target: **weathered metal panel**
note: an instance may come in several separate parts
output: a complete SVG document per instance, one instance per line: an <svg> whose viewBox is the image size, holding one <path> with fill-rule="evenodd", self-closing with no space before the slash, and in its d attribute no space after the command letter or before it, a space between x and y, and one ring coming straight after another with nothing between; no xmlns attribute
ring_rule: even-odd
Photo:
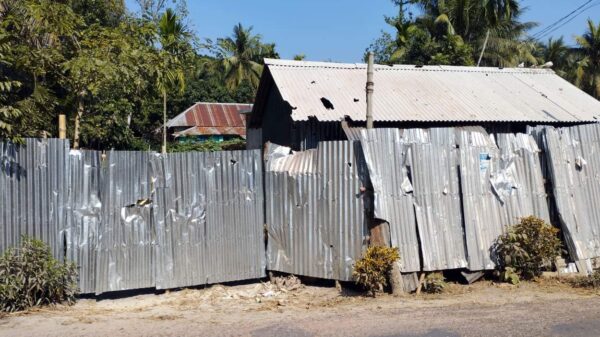
<svg viewBox="0 0 600 337"><path fill-rule="evenodd" d="M427 130L430 140L424 143L416 142L410 145L408 165L412 179L415 211L421 245L421 249L423 260L423 270L428 271L466 268L468 264L466 256L460 193L458 153L455 143L454 129L450 128L443 129L431 129Z"/></svg>
<svg viewBox="0 0 600 337"><path fill-rule="evenodd" d="M375 192L375 216L389 222L392 236L392 245L399 247L401 254L401 270L406 273L423 269L428 271L463 268L467 266L462 218L460 192L457 149L455 145L454 130L450 129L385 129L365 130L362 134L367 159ZM419 252L422 257L422 267L419 262Z"/></svg>
<svg viewBox="0 0 600 337"><path fill-rule="evenodd" d="M376 96L374 103L374 121L435 121L439 122L456 121L483 122L540 122L545 123L594 121L600 117L600 102L561 78L549 69L511 69L438 66L417 67L408 65L376 65L375 70ZM291 116L294 121L304 121L314 118L320 121L338 122L347 116L354 121L364 121L366 108L364 86L366 79L366 65L276 60L266 60L267 67L281 96L294 108ZM332 105L324 105L320 98L326 98Z"/></svg>
<svg viewBox="0 0 600 337"><path fill-rule="evenodd" d="M359 143L339 141L337 142L321 142L317 148L312 150L291 154L289 148L276 148L267 156L266 183L266 193L267 224L269 237L267 254L268 258L268 269L306 276L347 281L352 280L352 267L355 260L361 256L364 247L366 234L365 197L361 189L368 185L366 168Z"/></svg>
<svg viewBox="0 0 600 337"><path fill-rule="evenodd" d="M223 103L209 103L199 102L187 109L182 113L167 122L167 128L180 127L222 127L241 128L245 128L245 117L243 114L252 110L253 104Z"/></svg>
<svg viewBox="0 0 600 337"><path fill-rule="evenodd" d="M69 179L68 198L66 220L67 227L65 240L66 246L67 258L77 265L80 293L92 293L96 291L95 285L96 263L102 204L100 200L101 173L101 153L97 151L85 151L71 150L69 156L70 175Z"/></svg>
<svg viewBox="0 0 600 337"><path fill-rule="evenodd" d="M544 140L543 144L549 165L555 199L560 218L564 236L573 260L583 262L578 267L584 270L590 270L587 260L600 256L600 208L597 203L600 198L600 155L600 127L597 123L567 128L556 129L548 126L542 134Z"/></svg>
<svg viewBox="0 0 600 337"><path fill-rule="evenodd" d="M407 148L399 129L375 129L362 131L362 144L374 192L374 218L385 220L390 224L391 238L391 245L400 249L400 271L405 272L421 271L420 260L420 253L414 206L413 190L406 164L407 158Z"/></svg>
<svg viewBox="0 0 600 337"><path fill-rule="evenodd" d="M154 287L153 258L153 227L151 215L151 183L149 171L149 162L150 152L116 151L109 151L101 172L100 200L102 204L101 213L101 220L98 241L96 272L96 293Z"/></svg>
<svg viewBox="0 0 600 337"><path fill-rule="evenodd" d="M522 217L533 215L549 221L548 197L545 190L540 151L532 137L525 134L502 133L491 136L481 128L458 128L457 133L459 139L462 194L469 265L470 270L486 270L495 268L492 248L495 241L505 230L506 226L514 224Z"/></svg>
<svg viewBox="0 0 600 337"><path fill-rule="evenodd" d="M264 216L263 211L262 166L260 150L210 153L194 152L156 156L152 159L153 175L156 190L154 208L156 223L156 287L162 289L265 277L265 261L263 231Z"/></svg>
<svg viewBox="0 0 600 337"><path fill-rule="evenodd" d="M68 140L48 139L25 139L23 145L18 145L8 142L0 142L0 251L19 245L22 234L40 239L49 244L54 255L61 260L64 256L63 245L63 238L65 226L65 215L67 179L69 173L68 160L69 144Z"/></svg>

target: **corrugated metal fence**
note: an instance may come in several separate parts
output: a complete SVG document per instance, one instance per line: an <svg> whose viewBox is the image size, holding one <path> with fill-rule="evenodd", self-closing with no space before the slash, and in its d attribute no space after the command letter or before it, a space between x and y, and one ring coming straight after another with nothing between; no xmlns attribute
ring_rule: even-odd
<svg viewBox="0 0 600 337"><path fill-rule="evenodd" d="M600 258L600 155L600 128L598 124L590 124L558 129L551 127L545 127L532 130L545 150L547 163L552 184L554 198L563 232L570 254L574 261L578 262L578 269L584 271L591 272L593 268L591 259Z"/></svg>
<svg viewBox="0 0 600 337"><path fill-rule="evenodd" d="M389 221L393 246L399 247L401 252L401 271L408 272L467 268L474 271L494 268L492 247L496 238L501 234L506 226L516 223L519 217L534 215L549 220L548 202L542 174L540 152L533 137L525 134L498 134L494 137L481 128L395 129L363 130L361 136L375 194L375 217Z"/></svg>
<svg viewBox="0 0 600 337"><path fill-rule="evenodd" d="M265 247L263 235L264 214L261 154L260 150L213 153L193 153L160 155L150 152L127 152L69 151L69 141L27 139L24 146L0 142L2 158L0 187L0 250L17 245L24 234L40 238L51 245L54 255L61 259L65 253L67 259L76 263L79 271L79 286L83 293L97 293L155 287L161 289L258 278L265 276Z"/></svg>
<svg viewBox="0 0 600 337"><path fill-rule="evenodd" d="M399 246L403 273L451 269L485 270L494 268L493 244L497 237L520 217L532 215L551 221L551 204L555 204L571 256L581 270L591 270L591 259L600 257L600 159L600 127L596 124L568 128L536 127L528 134L488 133L481 127L359 130L353 134L361 141L321 141L315 149L299 152L274 145L267 146L264 172L261 150L212 153L157 154L150 152L125 152L69 151L68 141L27 139L24 145L0 143L0 251L17 244L23 233L48 241L56 257L65 257L78 265L81 291L87 294L152 287L161 289L260 278L269 270L328 279L351 281L354 261L361 256L368 240L368 224L371 217L389 222L392 246ZM265 222L268 242L265 248Z"/></svg>
<svg viewBox="0 0 600 337"><path fill-rule="evenodd" d="M307 276L348 281L352 279L352 267L356 259L360 257L366 244L365 188L368 184L368 175L359 143L337 141L339 142L321 142L317 148L303 152L291 154L289 148L271 146L267 159L266 176L266 199L268 234L268 269L283 272Z"/></svg>
<svg viewBox="0 0 600 337"><path fill-rule="evenodd" d="M25 139L23 146L5 142L0 142L0 252L19 242L22 235L29 235L43 240L49 244L55 256L61 258L63 254L63 232L65 221L65 209L67 194L68 162L69 142L64 140L50 139Z"/></svg>

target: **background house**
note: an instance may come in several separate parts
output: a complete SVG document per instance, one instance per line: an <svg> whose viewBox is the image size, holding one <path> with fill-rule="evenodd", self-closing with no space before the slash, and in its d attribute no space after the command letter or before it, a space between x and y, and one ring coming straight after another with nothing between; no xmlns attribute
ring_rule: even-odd
<svg viewBox="0 0 600 337"><path fill-rule="evenodd" d="M484 126L490 131L524 131L527 125L549 125L562 126L583 123L597 122L600 117L600 102L557 75L550 69L508 68L483 68L443 66L375 65L374 117L375 127L396 127L403 128L472 125ZM315 148L319 141L347 139L346 131L352 136L352 127L364 127L366 107L365 91L366 79L366 65L276 60L267 59L252 113L248 120L248 148L259 148L267 141L301 150Z"/></svg>
<svg viewBox="0 0 600 337"><path fill-rule="evenodd" d="M181 141L201 141L212 140L220 142L237 138L246 138L246 118L244 113L249 113L252 109L252 104L222 103L206 103L200 102L195 104L176 117L170 120L167 124L169 134Z"/></svg>

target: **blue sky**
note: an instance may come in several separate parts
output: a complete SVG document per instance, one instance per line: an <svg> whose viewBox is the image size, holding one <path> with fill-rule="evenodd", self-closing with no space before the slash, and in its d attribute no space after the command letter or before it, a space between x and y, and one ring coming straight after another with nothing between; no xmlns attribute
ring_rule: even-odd
<svg viewBox="0 0 600 337"><path fill-rule="evenodd" d="M357 62L361 60L366 47L379 35L381 30L387 28L383 19L383 15L393 15L396 11L390 0L207 0L188 0L189 19L191 28L202 38L215 38L230 35L234 25L240 22L244 25L254 26L254 32L262 35L265 42L275 42L282 58L292 58L294 54L304 53L308 60L350 62ZM539 22L540 26L532 31L533 33L553 23L588 0L523 0L522 5L528 8L523 20ZM573 36L584 32L587 18L592 18L597 24L600 20L600 0L593 0L590 5L595 5L550 35L558 37L562 35L569 44L574 44ZM133 0L126 0L132 10L136 11Z"/></svg>

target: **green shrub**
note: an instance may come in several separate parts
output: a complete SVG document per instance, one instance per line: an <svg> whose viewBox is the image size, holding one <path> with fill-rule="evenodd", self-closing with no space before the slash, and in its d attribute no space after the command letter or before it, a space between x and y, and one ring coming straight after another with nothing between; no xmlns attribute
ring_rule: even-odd
<svg viewBox="0 0 600 337"><path fill-rule="evenodd" d="M513 283L518 283L518 278L515 280L515 274L519 277L525 279L530 279L541 275L542 271L546 268L551 266L557 256L561 254L561 243L558 229L533 216L529 216L521 219L519 223L508 228L507 232L498 238L493 249L497 256L497 264L503 278Z"/></svg>
<svg viewBox="0 0 600 337"><path fill-rule="evenodd" d="M400 259L398 248L372 246L368 248L364 256L355 262L353 272L353 276L357 284L358 284L365 288L372 296L376 296L377 293L382 292L387 285L387 279L394 263Z"/></svg>
<svg viewBox="0 0 600 337"><path fill-rule="evenodd" d="M33 306L53 304L65 302L69 304L74 303L77 292L77 284L76 269L73 263L62 263L53 257L49 247L43 242L39 240L23 237L21 245L18 249L8 249L0 258L0 311L12 312L26 309Z"/></svg>
<svg viewBox="0 0 600 337"><path fill-rule="evenodd" d="M219 142L210 139L202 142L189 141L181 142L177 142L169 144L168 149L169 152L177 153L180 152L214 152L221 151L246 150L246 141L243 139L235 139Z"/></svg>
<svg viewBox="0 0 600 337"><path fill-rule="evenodd" d="M447 285L445 281L444 277L442 273L430 273L424 280L422 288L424 292L433 294L442 293Z"/></svg>
<svg viewBox="0 0 600 337"><path fill-rule="evenodd" d="M588 288L599 289L600 287L600 270L595 270L592 274L588 276L576 277L570 280L571 285L575 287L582 288Z"/></svg>

